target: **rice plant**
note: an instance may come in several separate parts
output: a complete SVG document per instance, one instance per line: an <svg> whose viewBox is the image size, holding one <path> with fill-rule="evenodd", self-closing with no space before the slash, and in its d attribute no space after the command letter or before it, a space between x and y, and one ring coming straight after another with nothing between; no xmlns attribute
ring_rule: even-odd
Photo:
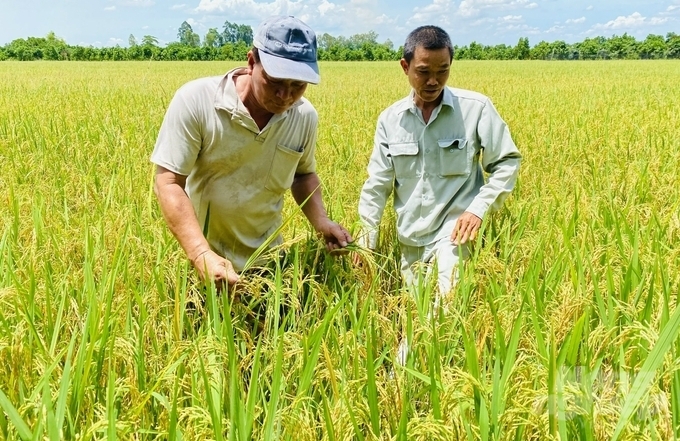
<svg viewBox="0 0 680 441"><path fill-rule="evenodd" d="M680 160L679 65L671 61L551 62L477 62L455 62L449 84L489 94L507 121L524 158L518 187L501 211L488 217L456 289L443 308L432 311L433 281L426 279L413 288L401 285L393 214L387 214L375 253L353 246L363 265L353 266L351 255L329 256L290 197L286 200L283 251L263 265L253 260L236 292L220 293L200 283L163 221L152 191L153 168L148 159L167 104L177 87L189 79L226 72L230 63L147 63L0 63L0 191L7 203L0 204L0 439L345 440L587 440L678 439L680 435L680 311L677 307L680 259ZM408 82L396 63L322 63L322 83L307 90L320 115L317 160L327 207L333 218L352 228L357 222L356 207L379 111L408 93ZM401 338L407 338L411 348L405 364L397 364L396 353Z"/></svg>

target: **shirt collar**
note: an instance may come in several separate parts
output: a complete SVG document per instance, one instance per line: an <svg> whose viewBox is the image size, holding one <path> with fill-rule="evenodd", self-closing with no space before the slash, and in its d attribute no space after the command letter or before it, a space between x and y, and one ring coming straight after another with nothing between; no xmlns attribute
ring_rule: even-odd
<svg viewBox="0 0 680 441"><path fill-rule="evenodd" d="M414 100L415 96L415 92L412 88L409 96L403 100L399 103L397 109L396 109L398 113L402 113L410 109L415 115L417 107ZM453 111L454 107L453 105L454 97L453 93L449 87L445 86L443 90L443 97L440 106L449 106Z"/></svg>
<svg viewBox="0 0 680 441"><path fill-rule="evenodd" d="M215 95L214 104L215 108L225 110L233 114L240 111L246 110L237 93L234 80L234 74L245 68L236 68L231 70L224 76L220 82Z"/></svg>
<svg viewBox="0 0 680 441"><path fill-rule="evenodd" d="M235 86L234 76L243 75L247 74L246 69L242 67L238 67L227 72L220 82L215 97L214 104L215 108L225 110L233 115L245 115L250 116L250 113L241 100ZM273 119L277 120L287 115L293 109L303 104L302 98L293 104L289 109L278 115L274 115Z"/></svg>

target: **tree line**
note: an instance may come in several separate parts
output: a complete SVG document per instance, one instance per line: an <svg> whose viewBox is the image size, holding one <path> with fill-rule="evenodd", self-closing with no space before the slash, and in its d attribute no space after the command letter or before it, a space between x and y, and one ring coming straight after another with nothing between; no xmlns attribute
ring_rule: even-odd
<svg viewBox="0 0 680 441"><path fill-rule="evenodd" d="M129 35L128 46L101 47L69 45L51 31L46 37L29 37L25 39L17 39L0 47L0 60L76 60L80 61L131 60L185 60L198 61L231 60L245 61L253 42L253 29L249 26L225 21L221 32L216 28L210 28L202 40L189 23L184 21L178 29L177 40L162 47L156 37L147 34L138 41L134 35ZM474 41L466 46L454 46L454 59L487 60L510 60L514 59L555 60L624 59L680 59L680 35L670 31L666 36L650 34L641 42L626 33L620 36L587 38L581 42L569 44L563 41L546 42L542 41L532 47L526 37L520 38L516 45L483 45ZM389 39L382 43L377 41L378 34L373 31L353 35L347 38L343 36L335 37L325 33L318 37L318 59L328 61L364 61L397 60L401 58L403 47L396 48Z"/></svg>
<svg viewBox="0 0 680 441"><path fill-rule="evenodd" d="M484 45L474 42L462 47L458 48L455 54L455 59L490 60L529 59L538 60L583 60L606 59L680 59L680 35L670 31L666 36L650 34L643 41L639 41L626 33L620 36L614 35L609 38L600 36L592 38L587 38L583 41L570 44L560 40L552 42L541 41L531 48L528 38L520 38L516 46L511 46L502 44L493 46Z"/></svg>

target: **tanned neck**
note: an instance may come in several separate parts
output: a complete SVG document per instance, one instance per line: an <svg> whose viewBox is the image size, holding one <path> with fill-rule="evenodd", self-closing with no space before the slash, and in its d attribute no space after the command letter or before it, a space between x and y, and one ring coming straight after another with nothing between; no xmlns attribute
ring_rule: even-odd
<svg viewBox="0 0 680 441"><path fill-rule="evenodd" d="M262 108L256 100L252 92L251 81L251 75L239 75L234 79L237 92L241 100L253 119L261 130L265 127L273 115L273 113L269 112L265 109Z"/></svg>
<svg viewBox="0 0 680 441"><path fill-rule="evenodd" d="M441 102L443 98L443 91L436 100L430 102L426 102L422 100L416 96L415 99L415 104L421 111L423 118L424 122L427 124L434 110Z"/></svg>

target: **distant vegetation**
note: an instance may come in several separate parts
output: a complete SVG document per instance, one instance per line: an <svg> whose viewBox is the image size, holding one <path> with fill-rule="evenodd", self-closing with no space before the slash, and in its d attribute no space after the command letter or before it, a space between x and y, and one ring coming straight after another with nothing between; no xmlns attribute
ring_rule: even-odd
<svg viewBox="0 0 680 441"><path fill-rule="evenodd" d="M146 34L139 42L133 34L129 36L128 47L71 46L51 32L45 37L32 37L17 39L0 48L0 61L8 59L25 61L42 60L71 60L90 61L113 60L179 60L202 61L225 60L245 60L253 41L253 31L251 27L226 21L221 32L211 27L202 39L193 30L190 24L184 21L178 30L178 40L161 47L156 37ZM581 42L570 44L560 40L552 42L541 41L532 48L527 37L520 38L515 46L503 44L495 45L483 45L474 41L464 46L455 46L455 59L492 60L531 59L544 60L619 59L680 59L680 35L670 31L666 36L649 34L642 42L625 33L620 36L587 38ZM348 38L343 36L335 37L325 33L318 38L320 60L339 61L368 61L397 60L401 57L402 47L396 49L389 39L382 43L377 42L378 33L371 31L366 33L353 35Z"/></svg>

